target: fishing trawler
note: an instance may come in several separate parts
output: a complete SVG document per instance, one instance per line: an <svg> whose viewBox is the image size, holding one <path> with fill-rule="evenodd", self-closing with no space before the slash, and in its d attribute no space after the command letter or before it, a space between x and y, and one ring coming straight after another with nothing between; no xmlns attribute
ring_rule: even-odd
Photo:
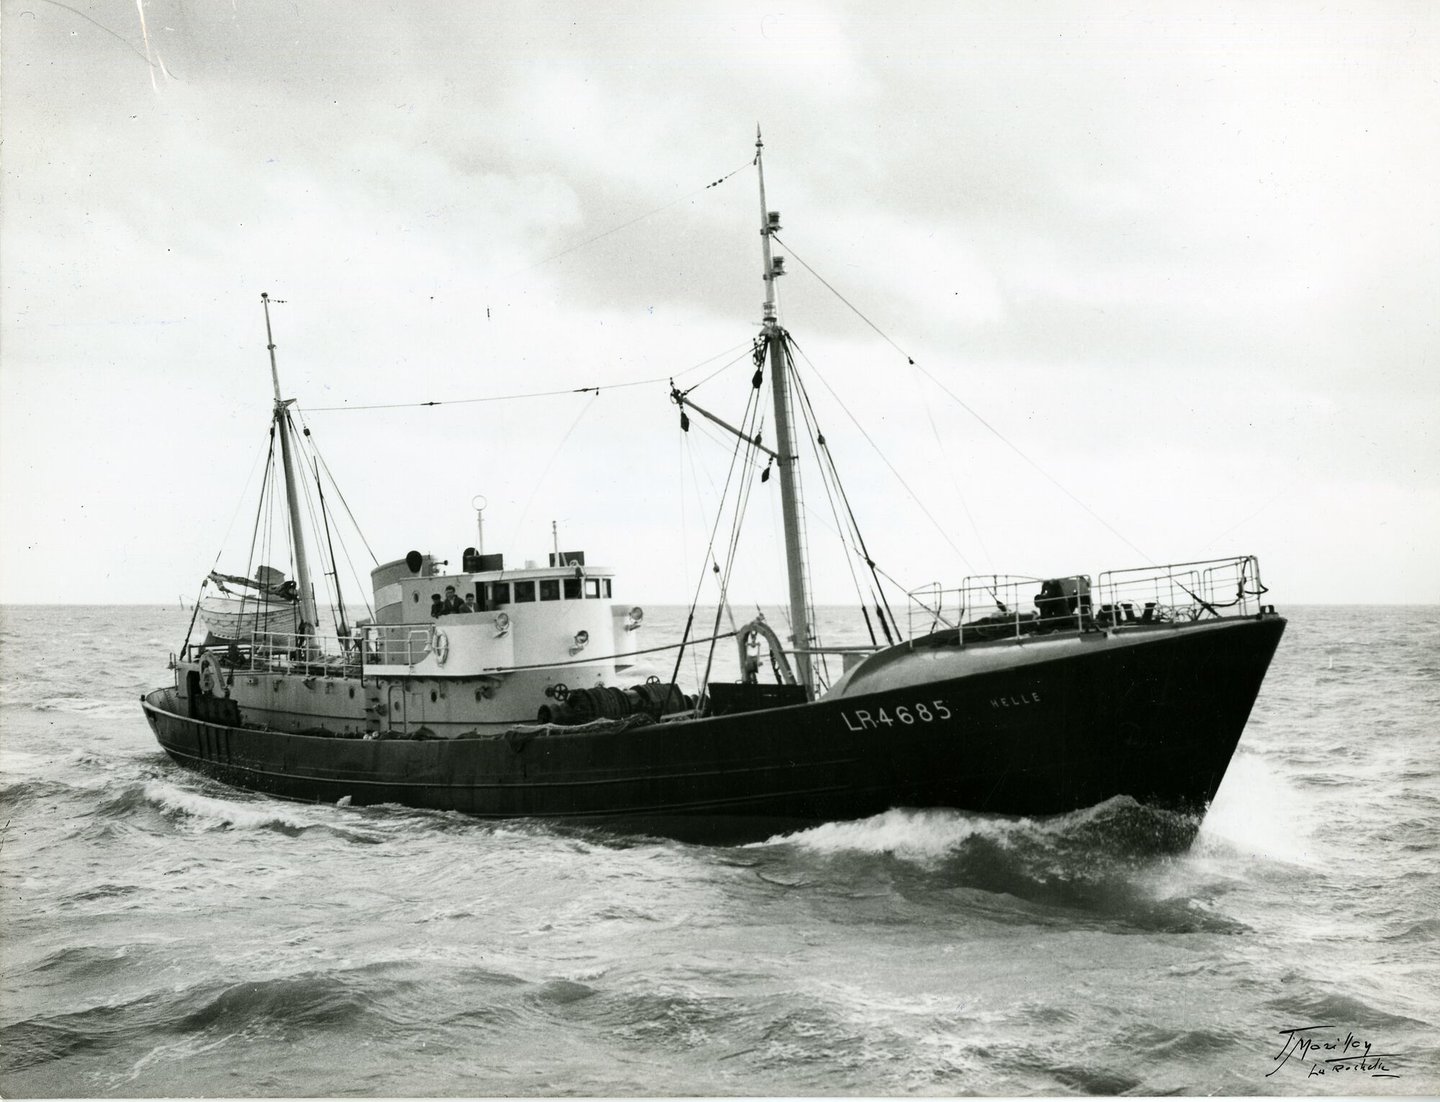
<svg viewBox="0 0 1440 1102"><path fill-rule="evenodd" d="M267 296L262 295L274 395L272 441L282 466L295 582L258 572L230 617L208 616L203 640L192 631L170 662L174 680L141 698L160 746L177 762L235 786L298 800L443 809L494 819L531 817L715 843L758 840L821 822L861 818L897 807L938 807L1010 815L1060 814L1119 797L1199 815L1218 790L1286 624L1265 595L1254 555L1049 578L990 575L909 592L903 630L856 527L851 540L875 583L873 607L859 606L870 645L825 647L817 634L807 572L794 409L809 407L776 306L775 281L785 267L770 245L781 226L765 199L761 141L756 138L765 298L746 413L736 427L671 385L685 430L692 411L731 436L752 474L778 472L788 573L788 639L759 617L729 632L694 628L694 607L680 639L649 640L642 608L615 599L615 570L555 546L546 561L507 566L504 553L485 553L483 534L453 562L417 550L373 567L367 617L349 623L335 570L330 626L323 626L302 519L293 400L282 396ZM681 685L679 656L687 647L736 646L740 678ZM755 420L767 374L776 441L763 445ZM806 420L814 450L828 463L825 436ZM767 653L774 680L760 677ZM249 574L214 579L239 585Z"/></svg>

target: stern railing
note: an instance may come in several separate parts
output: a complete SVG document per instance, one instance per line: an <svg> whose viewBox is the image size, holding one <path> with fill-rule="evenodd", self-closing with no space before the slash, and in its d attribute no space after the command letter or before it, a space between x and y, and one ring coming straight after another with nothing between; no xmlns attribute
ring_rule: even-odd
<svg viewBox="0 0 1440 1102"><path fill-rule="evenodd" d="M363 676L366 666L413 666L433 651L438 628L433 625L371 625L357 626L348 636L254 631L245 641L191 644L182 652L181 659L194 660L207 653L217 656L225 666L233 669L267 672L300 672L333 676Z"/></svg>

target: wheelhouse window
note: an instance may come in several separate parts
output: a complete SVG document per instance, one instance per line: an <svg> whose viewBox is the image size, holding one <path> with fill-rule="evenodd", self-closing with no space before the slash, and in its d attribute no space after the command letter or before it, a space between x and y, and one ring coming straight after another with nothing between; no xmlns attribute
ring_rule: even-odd
<svg viewBox="0 0 1440 1102"><path fill-rule="evenodd" d="M564 599L568 600L581 599L581 579L571 577L563 580L563 591Z"/></svg>
<svg viewBox="0 0 1440 1102"><path fill-rule="evenodd" d="M608 599L612 597L612 584L611 579L607 578L603 580L604 597Z"/></svg>
<svg viewBox="0 0 1440 1102"><path fill-rule="evenodd" d="M488 583L489 600L492 605L498 606L510 603L510 583L504 582Z"/></svg>
<svg viewBox="0 0 1440 1102"><path fill-rule="evenodd" d="M601 596L600 587L600 579L592 578L587 578L585 581L585 597L588 599L597 599Z"/></svg>
<svg viewBox="0 0 1440 1102"><path fill-rule="evenodd" d="M539 584L540 588L540 601L554 601L560 599L560 590L559 579L552 578L550 579L542 579Z"/></svg>
<svg viewBox="0 0 1440 1102"><path fill-rule="evenodd" d="M514 584L514 599L516 603L534 602L536 598L534 581L519 581Z"/></svg>

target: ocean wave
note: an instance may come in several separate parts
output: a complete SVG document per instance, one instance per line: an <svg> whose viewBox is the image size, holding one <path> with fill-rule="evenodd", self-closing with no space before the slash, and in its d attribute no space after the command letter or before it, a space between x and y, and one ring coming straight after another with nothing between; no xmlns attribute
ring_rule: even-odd
<svg viewBox="0 0 1440 1102"><path fill-rule="evenodd" d="M1417 942L1427 945L1432 945L1440 941L1440 918L1428 918L1413 924L1399 932L1385 937L1386 941Z"/></svg>
<svg viewBox="0 0 1440 1102"><path fill-rule="evenodd" d="M252 1040L267 1037L282 1041L331 1029L343 1030L370 1013L378 993L397 990L394 981L385 974L390 966L380 965L343 972L318 972L230 983L207 983L179 991L155 991L127 1001L99 1005L60 1015L30 1018L0 1029L0 1071L13 1072L61 1060L84 1051L97 1052L140 1045L156 1053L155 1039L169 1035L228 1038L243 1034Z"/></svg>
<svg viewBox="0 0 1440 1102"><path fill-rule="evenodd" d="M922 864L946 860L963 844L974 839L985 839L1007 849L1028 841L1069 850L1084 850L1142 857L1182 852L1195 836L1200 817L1148 807L1124 795L1078 811L1043 818L990 816L945 809L894 809L866 819L827 824L775 837L760 845L788 844L824 854L848 852L881 853Z"/></svg>
<svg viewBox="0 0 1440 1102"><path fill-rule="evenodd" d="M1050 1073L1061 1084L1079 1093L1114 1097L1133 1092L1142 1085L1142 1080L1110 1065L1102 1064L1091 1066L1076 1064L1063 1064L1055 1067Z"/></svg>
<svg viewBox="0 0 1440 1102"><path fill-rule="evenodd" d="M141 811L153 811L174 824L184 824L198 830L268 830L297 835L310 828L332 826L318 816L331 811L328 807L319 813L268 801L263 798L249 799L210 797L161 779L146 779L125 784L97 806L97 814L107 818L128 818Z"/></svg>
<svg viewBox="0 0 1440 1102"><path fill-rule="evenodd" d="M1022 820L989 819L955 811L893 809L867 819L829 823L782 835L746 847L790 845L821 854L853 852L890 855L919 863L936 862L943 859L965 840L976 835L1004 839Z"/></svg>
<svg viewBox="0 0 1440 1102"><path fill-rule="evenodd" d="M1199 822L1196 817L1146 807L1125 796L1083 810L1044 819L986 817L951 811L893 811L858 822L825 825L764 843L773 850L797 855L791 866L756 868L758 878L791 889L875 883L880 871L881 890L923 900L938 893L975 892L1008 897L1028 906L1000 905L1005 917L1046 923L1059 908L1069 921L1095 921L1109 928L1165 933L1235 933L1247 928L1190 893L1165 888L1164 878L1175 855L1183 853ZM997 908L981 899L953 896L976 915L992 914Z"/></svg>
<svg viewBox="0 0 1440 1102"><path fill-rule="evenodd" d="M177 1014L169 1028L180 1033L203 1030L226 1032L279 1030L284 1031L345 1026L369 1011L371 1000L364 989L366 985L353 983L345 975L329 972L317 972L276 978L246 981L219 988L210 987L193 992L183 1001L191 1007Z"/></svg>
<svg viewBox="0 0 1440 1102"><path fill-rule="evenodd" d="M22 808L40 801L58 798L71 792L73 788L63 782L41 778L33 778L0 784L0 809L8 818Z"/></svg>
<svg viewBox="0 0 1440 1102"><path fill-rule="evenodd" d="M1335 1023L1362 1023L1367 1029L1400 1028L1428 1028L1429 1023L1402 1015L1391 1013L1353 996L1311 989L1271 999L1265 1005L1275 1011L1287 1024Z"/></svg>
<svg viewBox="0 0 1440 1102"><path fill-rule="evenodd" d="M105 899L118 898L142 893L144 889L137 885L106 882L74 893L67 896L68 900L86 902Z"/></svg>
<svg viewBox="0 0 1440 1102"><path fill-rule="evenodd" d="M1142 1024L1122 1031L1114 1040L1126 1050L1150 1058L1166 1060L1192 1057L1204 1059L1217 1057L1249 1039L1242 1031L1228 1031L1209 1029L1174 1029Z"/></svg>
<svg viewBox="0 0 1440 1102"><path fill-rule="evenodd" d="M30 967L29 971L35 975L56 974L66 983L76 978L89 980L123 971L131 966L130 953L128 947L70 946L51 953Z"/></svg>
<svg viewBox="0 0 1440 1102"><path fill-rule="evenodd" d="M58 1060L84 1049L96 1047L96 1040L85 1028L44 1021L27 1021L12 1024L0 1029L0 1071L11 1073Z"/></svg>

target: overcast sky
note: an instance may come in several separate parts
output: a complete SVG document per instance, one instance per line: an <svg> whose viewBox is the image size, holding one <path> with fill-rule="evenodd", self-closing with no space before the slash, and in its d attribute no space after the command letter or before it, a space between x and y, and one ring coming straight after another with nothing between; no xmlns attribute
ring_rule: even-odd
<svg viewBox="0 0 1440 1102"><path fill-rule="evenodd" d="M486 494L486 550L542 560L558 521L562 543L619 570L623 599L681 602L694 590L729 453L718 431L681 434L665 383L488 404L460 400L679 376L689 386L745 350L761 316L755 124L764 126L768 204L784 214L781 318L804 351L812 398L876 560L907 586L989 570L1044 576L1245 552L1259 554L1274 602L1440 602L1440 4L620 3L356 3L337 0L3 0L3 232L0 236L0 488L4 488L0 601L167 602L192 597L210 566L244 571L272 395L259 293L270 292L281 376L380 560L417 548L451 558L476 539L472 495ZM781 599L774 481L756 486L738 602ZM808 478L809 534L821 602L849 599L823 488ZM752 370L744 358L693 393L727 420L741 416ZM336 411L322 407L426 402L442 406Z"/></svg>

